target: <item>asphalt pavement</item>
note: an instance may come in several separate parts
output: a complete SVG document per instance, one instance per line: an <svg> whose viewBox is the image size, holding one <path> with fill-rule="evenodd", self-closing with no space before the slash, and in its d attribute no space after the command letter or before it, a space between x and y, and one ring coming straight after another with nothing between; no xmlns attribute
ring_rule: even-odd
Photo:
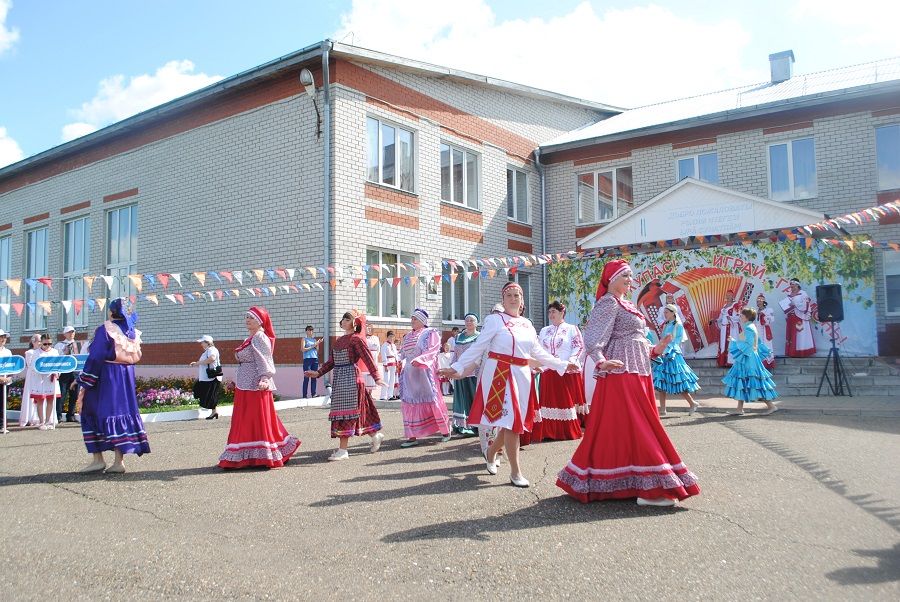
<svg viewBox="0 0 900 602"><path fill-rule="evenodd" d="M229 419L148 425L152 454L128 459L125 475L82 475L75 472L88 461L77 425L44 432L29 429L0 436L0 501L6 517L0 540L0 595L5 600L442 599L517 599L900 600L900 417L781 412L769 417L671 414L663 421L682 458L700 479L702 493L673 509L641 508L631 501L578 504L555 486L555 476L578 442L547 442L526 447L521 457L533 487L520 490L509 485L506 464L494 478L484 471L477 439L427 440L416 448L400 449L402 426L398 410L382 410L387 438L381 452L368 454L368 438L354 439L349 461L327 463L334 442L328 436L327 409L301 408L279 413L289 430L304 440L298 454L284 469L223 472L214 465L227 437Z"/></svg>

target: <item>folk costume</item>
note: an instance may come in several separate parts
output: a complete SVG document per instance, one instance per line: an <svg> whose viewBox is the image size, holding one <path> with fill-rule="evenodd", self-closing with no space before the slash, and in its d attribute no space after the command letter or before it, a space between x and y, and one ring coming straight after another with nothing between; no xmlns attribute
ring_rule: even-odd
<svg viewBox="0 0 900 602"><path fill-rule="evenodd" d="M425 437L440 432L445 437L449 436L449 417L440 387L440 379L438 371L441 337L436 329L428 327L429 319L427 312L417 308L412 314L424 327L412 330L404 336L399 353L404 365L400 378L401 411L404 425L404 436L410 440Z"/></svg>
<svg viewBox="0 0 900 602"><path fill-rule="evenodd" d="M37 360L46 357L58 357L59 353L54 347L46 350L41 349L31 356L31 362L28 366L28 373L29 383L28 387L30 399L38 410L37 418L43 409L44 417L44 423L39 427L43 430L54 429L60 420L56 412L56 405L61 396L61 390L59 382L59 373L39 373L34 366Z"/></svg>
<svg viewBox="0 0 900 602"><path fill-rule="evenodd" d="M597 292L597 301L591 313L584 335L586 349L598 363L597 383L585 433L573 457L558 475L557 485L574 498L584 503L596 500L630 498L653 498L684 499L700 492L696 477L682 462L666 433L658 416L650 368L651 347L645 335L645 322L642 313L630 302L608 294L609 283L630 267L625 261L613 260L605 265ZM623 362L623 366L609 371L599 370L603 363L614 359Z"/></svg>
<svg viewBox="0 0 900 602"><path fill-rule="evenodd" d="M385 384L381 389L380 400L388 400L394 398L395 385L397 381L397 372L399 357L399 353L397 347L394 343L386 341L381 345L380 358L383 370L383 379Z"/></svg>
<svg viewBox="0 0 900 602"><path fill-rule="evenodd" d="M151 452L138 407L133 364L117 363L117 350L139 348L141 331L134 327L138 316L127 311L127 302L122 297L112 301L108 306L113 318L96 328L83 370L78 377L78 384L84 391L80 416L82 434L88 453L117 451L123 454L132 453L139 456Z"/></svg>
<svg viewBox="0 0 900 602"><path fill-rule="evenodd" d="M717 360L717 365L724 368L732 365L734 359L730 356L728 342L730 337L736 336L740 331L740 304L736 302L731 302L722 307L717 322L719 333L719 342Z"/></svg>
<svg viewBox="0 0 900 602"><path fill-rule="evenodd" d="M468 376L455 381L453 391L452 422L454 430L467 435L474 434L468 426L468 417L470 413L477 386L477 376ZM473 344L477 341L480 334L477 330L470 335L464 330L456 337L452 355L451 364L459 360L460 356Z"/></svg>
<svg viewBox="0 0 900 602"><path fill-rule="evenodd" d="M342 335L332 345L329 359L319 369L319 377L333 370L331 402L329 417L332 438L349 437L357 435L369 435L382 429L379 413L376 408L365 378L359 367L359 363L364 364L370 375L374 375L373 384L379 375L378 366L373 360L365 338L365 315L354 312L354 327L359 327L359 333Z"/></svg>
<svg viewBox="0 0 900 602"><path fill-rule="evenodd" d="M795 294L788 294L789 306L785 309L786 319L786 336L785 355L789 357L809 357L814 355L816 351L811 322L813 315L812 300L806 292L800 290ZM799 281L791 280L792 283L799 285Z"/></svg>
<svg viewBox="0 0 900 602"><path fill-rule="evenodd" d="M652 370L653 382L655 389L669 393L679 394L684 393L693 393L700 389L697 376L684 359L681 348L681 344L686 338L683 325L676 316L675 320L665 323L662 332L662 339L671 334L674 338L666 347L659 357L660 363L654 365Z"/></svg>
<svg viewBox="0 0 900 602"><path fill-rule="evenodd" d="M742 338L731 341L731 352L735 359L735 363L722 380L725 385L725 395L738 401L749 402L774 399L778 396L770 373L763 364L763 358L769 355L769 349L764 343L760 342L756 324L749 322L744 325Z"/></svg>
<svg viewBox="0 0 900 602"><path fill-rule="evenodd" d="M562 440L579 439L582 435L578 414L585 412L584 377L580 371L560 375L552 371L541 372L539 388L540 410L542 426L541 439ZM539 340L543 348L554 357L566 362L574 361L580 364L580 360L584 346L582 335L577 326L563 322L559 326L549 325L540 330Z"/></svg>
<svg viewBox="0 0 900 602"><path fill-rule="evenodd" d="M275 411L273 394L275 369L273 355L276 336L268 312L260 307L251 307L246 314L262 327L234 350L238 364L233 415L227 444L219 459L219 467L227 469L260 466L275 468L282 467L301 445L299 439L289 434ZM265 390L258 389L263 382L269 387Z"/></svg>
<svg viewBox="0 0 900 602"><path fill-rule="evenodd" d="M31 385L40 375L32 370L34 361L40 354L40 349L34 349L32 348L25 351L25 374L21 399L19 422L19 427L31 426L35 426L39 424L39 417L36 405L30 394Z"/></svg>
<svg viewBox="0 0 900 602"><path fill-rule="evenodd" d="M766 348L770 351L763 359L764 365L770 372L774 370L775 364L775 359L773 335L774 311L766 305L763 309L757 309L757 318L759 326L760 343L764 344ZM765 298L760 295L764 302L765 304Z"/></svg>

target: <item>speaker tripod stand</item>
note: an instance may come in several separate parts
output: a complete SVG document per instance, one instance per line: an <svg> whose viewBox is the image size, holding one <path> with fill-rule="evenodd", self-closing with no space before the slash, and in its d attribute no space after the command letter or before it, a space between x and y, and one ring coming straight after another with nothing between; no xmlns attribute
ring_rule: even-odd
<svg viewBox="0 0 900 602"><path fill-rule="evenodd" d="M831 347L819 383L816 396L819 397L825 380L828 382L832 396L853 396L840 355L839 349L836 344L833 322L832 321L831 336ZM829 368L833 369L831 377L829 375ZM846 387L846 393L843 391Z"/></svg>

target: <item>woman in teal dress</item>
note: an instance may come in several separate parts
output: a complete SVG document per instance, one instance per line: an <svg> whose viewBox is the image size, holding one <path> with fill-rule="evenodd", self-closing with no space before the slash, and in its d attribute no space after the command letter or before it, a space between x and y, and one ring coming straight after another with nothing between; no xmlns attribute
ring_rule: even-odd
<svg viewBox="0 0 900 602"><path fill-rule="evenodd" d="M454 383L453 392L452 418L453 430L464 437L470 437L478 434L467 423L468 418L477 386L477 375L460 379ZM452 361L455 362L477 339L480 334L477 330L478 322L478 316L469 312L465 317L465 329L456 338Z"/></svg>
<svg viewBox="0 0 900 602"><path fill-rule="evenodd" d="M661 334L661 339L668 342L659 358L660 362L653 367L653 377L654 387L659 393L659 412L661 416L667 415L666 404L667 393L681 394L689 404L689 415L693 415L700 406L692 397L692 393L700 389L697 376L683 358L681 344L686 338L683 325L677 315L676 306L669 304L664 309L665 325Z"/></svg>
<svg viewBox="0 0 900 602"><path fill-rule="evenodd" d="M743 415L743 406L745 402L763 401L768 406L764 414L771 414L778 410L771 400L778 397L772 375L763 364L763 359L769 355L769 349L761 342L755 325L756 311L748 306L741 310L741 318L743 333L741 339L730 338L729 350L734 359L734 364L722 381L726 385L725 395L739 401L734 415Z"/></svg>

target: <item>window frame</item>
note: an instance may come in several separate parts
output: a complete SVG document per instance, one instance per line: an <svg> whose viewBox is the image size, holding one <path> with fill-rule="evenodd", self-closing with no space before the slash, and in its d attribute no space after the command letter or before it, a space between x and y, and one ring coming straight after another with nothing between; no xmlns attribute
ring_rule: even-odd
<svg viewBox="0 0 900 602"><path fill-rule="evenodd" d="M775 201L784 202L816 199L819 195L818 186L818 163L816 157L816 144L815 137L811 134L806 136L771 142L766 143L766 157L768 173L767 176L768 198ZM796 191L796 186L794 174L794 153L793 149L794 143L806 140L811 140L813 145L813 163L815 167L815 195L798 197ZM771 149L776 146L780 146L785 145L787 149L787 157L786 161L788 170L788 180L790 192L788 198L774 198L772 188L772 178L773 174Z"/></svg>
<svg viewBox="0 0 900 602"><path fill-rule="evenodd" d="M718 150L712 150L714 151L702 152L690 155L675 156L675 181L677 183L686 178L680 177L680 162L691 158L693 165L694 176L690 176L700 181L715 185L719 185L720 180L719 173ZM714 155L716 159L716 181L714 182L700 178L700 157Z"/></svg>
<svg viewBox="0 0 900 602"><path fill-rule="evenodd" d="M83 277L89 273L90 267L90 253L91 249L90 238L90 215L84 215L67 220L62 223L63 257L63 287L62 296L64 300L70 301L80 300L85 301L79 316L72 307L70 319L69 313L62 310L62 320L63 326L70 325L74 327L84 327L88 326L87 301L91 294L85 284ZM82 237L83 269L70 269L69 263L70 231L70 226L74 229L78 222L82 222ZM70 285L74 288L76 292L70 295ZM70 243L74 247L75 241ZM81 294L77 292L80 288Z"/></svg>
<svg viewBox="0 0 900 602"><path fill-rule="evenodd" d="M49 227L45 225L25 232L25 271L27 279L35 279L49 276ZM24 331L36 332L45 331L50 327L47 317L37 305L38 302L49 301L49 292L45 286L39 284L33 288L26 285L25 290ZM32 251L32 236L43 232L43 269L41 274L35 273L31 270ZM32 310L28 307L28 303L35 303L35 308Z"/></svg>
<svg viewBox="0 0 900 602"><path fill-rule="evenodd" d="M11 304L11 292L9 287L5 282L11 275L11 267L12 235L0 237L0 303ZM0 311L0 328L7 332L10 332L10 318L9 313Z"/></svg>
<svg viewBox="0 0 900 602"><path fill-rule="evenodd" d="M619 180L619 170L630 169L632 173L631 185L632 189L632 198L630 202L626 201L620 201L630 203L633 210L634 204L633 194L634 186L634 172L632 164L603 168L596 168L588 171L576 172L575 177L575 221L577 227L606 224L613 222L620 217L618 210L620 200L618 196ZM598 179L599 175L612 172L612 189L613 197L612 201L613 212L612 217L606 219L582 222L580 218L580 188L582 175L593 174L593 197L595 216L599 214L599 192Z"/></svg>
<svg viewBox="0 0 900 602"><path fill-rule="evenodd" d="M888 250L884 250L882 258L882 271L885 300L885 316L892 317L900 316L900 302L896 311L892 311L889 303L888 288L888 276L900 278L900 251ZM892 271L889 274L888 267L888 253L893 254L894 260L896 272Z"/></svg>
<svg viewBox="0 0 900 602"><path fill-rule="evenodd" d="M507 219L521 224L531 225L531 209L530 204L531 194L529 173L522 169L512 166L507 166ZM516 179L520 175L525 177L525 209L526 215L524 219L517 215L518 211L518 201ZM515 215L509 216L509 179L511 172L513 176L513 185L512 189L513 195L512 204Z"/></svg>
<svg viewBox="0 0 900 602"><path fill-rule="evenodd" d="M459 325L465 323L463 316L468 313L474 313L480 316L481 296L481 276L475 279L478 288L477 293L476 308L469 307L469 300L470 288L473 279L465 276L466 272L470 270L458 264L455 268L448 266L447 271L442 271L441 302L441 316L443 324L452 324ZM459 312L455 311L456 294L455 287L461 280L463 281L463 299L466 306ZM444 304L447 298L444 294L443 289L444 285L449 287L449 297L451 305L449 314L450 318L446 317L446 308ZM452 278L448 281L444 280L443 276L452 274L454 269L459 273L455 283ZM462 317L456 318L457 315Z"/></svg>
<svg viewBox="0 0 900 602"><path fill-rule="evenodd" d="M481 200L482 192L482 157L480 153L446 140L439 141L438 165L440 178L439 193L440 201L457 207L480 212L482 208ZM462 184L463 196L461 203L453 200L454 194L452 170L453 170L453 151L463 152L462 170L463 178ZM443 197L443 171L440 158L444 146L449 148L450 158L449 200ZM468 156L474 156L477 181L475 187L475 206L468 204Z"/></svg>
<svg viewBox="0 0 900 602"><path fill-rule="evenodd" d="M877 191L880 192L895 190L900 189L900 180L897 186L889 187L883 187L881 181L878 166L879 161L878 144L878 134L879 130L887 130L892 128L897 130L897 135L900 139L900 123L889 123L875 126L875 137L876 181Z"/></svg>
<svg viewBox="0 0 900 602"><path fill-rule="evenodd" d="M105 237L104 260L106 275L113 276L113 289L108 291L108 298L113 299L119 297L128 297L136 293L128 275L136 273L137 267L137 247L139 240L139 216L137 203L108 209L105 213L104 220ZM134 212L128 217L131 221L129 229L129 261L111 262L111 246L112 240L110 224L110 218L112 214L120 214L126 210ZM118 235L115 240L119 240Z"/></svg>
<svg viewBox="0 0 900 602"><path fill-rule="evenodd" d="M382 281L383 275L383 269L378 270L378 282L375 287L370 287L369 281L372 276L367 275L365 280L366 292L366 307L367 315L374 321L387 321L408 320L418 303L419 285L418 281L413 285L409 285L412 289L412 302L407 315L403 315L403 298L400 292L400 287L407 286L402 281L395 287L390 287L397 292L397 315L387 315L383 313L384 297L382 287L389 286ZM394 277L399 277L400 272L399 265L407 263L415 263L419 260L417 255L400 251L375 247L368 247L365 249L366 255L366 264L373 265L368 258L368 252L378 252L378 260L377 264L383 267L382 259L385 253L397 255L397 264L391 264L394 269ZM369 293L373 290L377 290L378 307L375 313L369 312ZM407 258L411 261L403 261Z"/></svg>
<svg viewBox="0 0 900 602"><path fill-rule="evenodd" d="M412 194L416 194L417 187L416 182L417 171L416 166L416 132L408 127L402 126L395 122L372 114L366 114L366 152L365 181L378 185L387 187ZM401 187L398 167L399 143L399 137L395 133L394 154L395 178L396 184L384 183L383 138L383 129L384 125L408 133L410 137L410 159L411 169L409 189ZM378 124L378 180L372 180L369 176L369 170L371 165L369 132L368 126L370 119Z"/></svg>

